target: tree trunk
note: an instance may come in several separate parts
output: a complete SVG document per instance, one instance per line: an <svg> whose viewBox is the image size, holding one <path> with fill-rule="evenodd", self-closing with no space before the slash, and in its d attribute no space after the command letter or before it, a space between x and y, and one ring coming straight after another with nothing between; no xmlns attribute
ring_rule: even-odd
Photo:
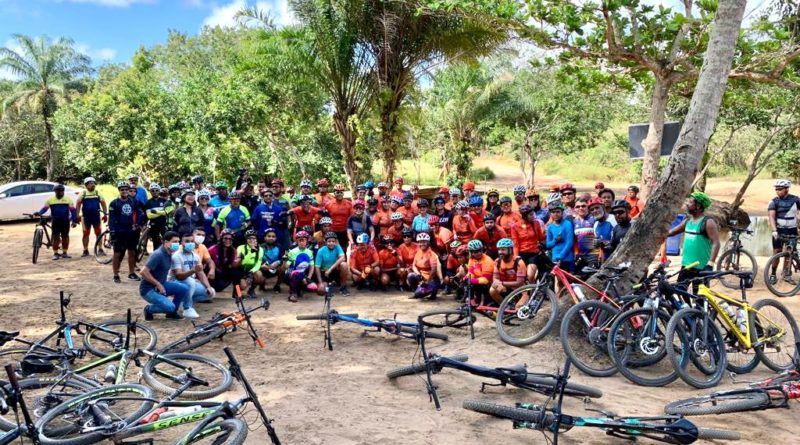
<svg viewBox="0 0 800 445"><path fill-rule="evenodd" d="M46 180L51 181L54 179L57 157L56 150L52 132L52 127L50 122L48 113L45 111L42 113L45 130L46 142Z"/></svg>
<svg viewBox="0 0 800 445"><path fill-rule="evenodd" d="M710 39L698 80L676 147L664 172L661 176L642 214L633 225L626 237L606 263L607 266L628 262L636 266L627 271L620 282L621 291L626 291L641 278L645 270L640 266L650 264L669 230L669 224L674 219L691 187L716 122L723 94L725 89L747 0L726 0L719 3ZM598 285L608 277L609 272L606 266L591 280L591 284Z"/></svg>
<svg viewBox="0 0 800 445"><path fill-rule="evenodd" d="M397 143L398 119L398 114L403 95L392 93L391 97L383 105L381 112L381 137L383 157L383 167L382 175L385 181L392 183L395 174L398 144Z"/></svg>
<svg viewBox="0 0 800 445"><path fill-rule="evenodd" d="M769 134L767 138L761 143L754 155L748 169L748 173L746 178L743 182L731 206L733 210L737 210L743 202L744 195L752 182L755 178L762 170L766 166L767 162L763 163L759 162L762 156L771 143L771 142L776 135L785 130L785 128L779 128Z"/></svg>
<svg viewBox="0 0 800 445"><path fill-rule="evenodd" d="M701 168L700 166L702 172L700 178L698 178L693 188L697 191L704 192L706 187L707 181L707 167L711 160L710 152L706 151L702 157Z"/></svg>
<svg viewBox="0 0 800 445"><path fill-rule="evenodd" d="M656 75L656 79L653 89L651 104L650 122L646 138L641 142L644 149L644 155L641 182L641 197L645 199L649 196L658 179L658 171L666 111L669 90L671 86L670 82Z"/></svg>
<svg viewBox="0 0 800 445"><path fill-rule="evenodd" d="M355 197L358 177L358 166L356 162L356 149L357 131L353 126L349 119L351 115L345 115L335 112L333 118L335 128L340 137L340 147L344 163L344 172L351 192Z"/></svg>

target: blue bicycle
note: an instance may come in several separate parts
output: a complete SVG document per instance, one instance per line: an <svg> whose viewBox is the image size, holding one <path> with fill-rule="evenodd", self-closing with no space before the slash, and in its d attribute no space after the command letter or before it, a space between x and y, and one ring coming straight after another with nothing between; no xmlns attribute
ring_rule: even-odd
<svg viewBox="0 0 800 445"><path fill-rule="evenodd" d="M373 328L373 330L364 330L362 335L366 335L370 332L383 332L418 341L419 337L418 333L420 329L424 329L416 322L404 322L394 319L379 319L375 320L360 318L358 314L342 314L331 308L331 301L333 297L332 288L330 285L326 285L324 308L323 312L319 314L303 315L298 315L295 319L303 321L316 320L325 321L324 343L329 350L333 350L331 326L339 322L343 322L354 323L369 328ZM426 331L426 337L439 339L444 341L448 341L448 336L444 334Z"/></svg>

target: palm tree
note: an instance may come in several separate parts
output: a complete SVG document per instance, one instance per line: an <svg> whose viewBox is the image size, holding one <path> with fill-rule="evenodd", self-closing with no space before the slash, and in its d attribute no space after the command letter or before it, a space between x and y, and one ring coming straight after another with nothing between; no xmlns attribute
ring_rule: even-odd
<svg viewBox="0 0 800 445"><path fill-rule="evenodd" d="M77 85L73 83L82 76L91 73L90 58L78 52L74 47L74 41L70 39L60 38L54 42L46 36L41 36L34 39L24 35L14 34L14 38L19 47L17 51L7 48L0 48L0 68L4 68L19 79L13 92L6 97L1 106L4 112L12 105L18 107L26 106L43 117L46 146L46 173L48 181L53 178L58 158L52 131L52 118L59 105L69 100L71 93Z"/></svg>

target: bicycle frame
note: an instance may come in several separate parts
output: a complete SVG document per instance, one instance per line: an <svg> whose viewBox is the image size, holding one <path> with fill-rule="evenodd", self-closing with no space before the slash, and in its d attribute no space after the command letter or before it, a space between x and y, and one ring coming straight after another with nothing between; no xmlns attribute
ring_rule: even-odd
<svg viewBox="0 0 800 445"><path fill-rule="evenodd" d="M598 294L600 301L607 303L619 310L620 306L615 299L609 296L608 291L614 288L614 293L619 296L616 289L615 280L607 280L604 291L602 291L588 284L576 276L560 268L560 264L556 264L550 272L551 274L555 276L562 285L567 291L571 298L574 305L585 300L576 294L571 284L579 284Z"/></svg>
<svg viewBox="0 0 800 445"><path fill-rule="evenodd" d="M0 445L10 445L21 437L26 437L30 438L33 444L36 445L40 444L34 423L27 408L24 398L20 396L20 392L17 377L12 365L10 363L4 367L9 380L10 386L13 393L9 395L11 400L11 407L17 412L17 405L22 413L25 424L4 433L0 435ZM0 405L5 406L5 400L0 400ZM1 397L3 392L0 392Z"/></svg>
<svg viewBox="0 0 800 445"><path fill-rule="evenodd" d="M750 349L770 340L767 338L762 339L758 338L754 344L751 340L750 331L756 327L751 325L749 314L752 313L758 314L760 318L766 321L772 326L778 329L777 338L782 337L786 332L774 322L755 309L746 301L746 297L744 289L742 289L742 300L737 299L710 289L706 285L701 283L698 289L698 296L704 298L713 309L729 331L733 333L741 345L746 349ZM744 310L748 315L745 319L744 323L746 328L743 334L737 325L736 320L729 316L725 310L721 307L721 300L732 306Z"/></svg>

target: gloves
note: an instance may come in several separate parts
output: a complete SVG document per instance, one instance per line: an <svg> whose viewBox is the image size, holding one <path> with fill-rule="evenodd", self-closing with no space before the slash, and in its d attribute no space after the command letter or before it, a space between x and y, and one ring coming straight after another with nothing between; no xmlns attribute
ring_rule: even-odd
<svg viewBox="0 0 800 445"><path fill-rule="evenodd" d="M105 214L102 218L102 222L105 223L107 223L108 219L108 216L106 215Z"/></svg>
<svg viewBox="0 0 800 445"><path fill-rule="evenodd" d="M470 278L470 283L476 285L485 285L489 283L488 281L489 280L483 277L477 278L472 277L474 278Z"/></svg>
<svg viewBox="0 0 800 445"><path fill-rule="evenodd" d="M772 238L776 240L778 239L778 233L777 231L773 231L772 234Z"/></svg>

